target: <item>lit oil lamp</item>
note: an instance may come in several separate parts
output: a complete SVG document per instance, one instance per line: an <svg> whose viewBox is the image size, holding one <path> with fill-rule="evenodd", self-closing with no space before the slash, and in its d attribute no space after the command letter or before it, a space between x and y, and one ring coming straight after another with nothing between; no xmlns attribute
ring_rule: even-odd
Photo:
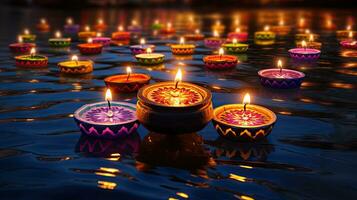
<svg viewBox="0 0 357 200"><path fill-rule="evenodd" d="M40 55L36 55L36 50L33 46L33 48L31 48L30 53L29 55L25 55L15 56L15 58L16 66L21 67L47 67L48 63L48 59L46 56Z"/></svg>
<svg viewBox="0 0 357 200"><path fill-rule="evenodd" d="M175 44L171 45L171 50L173 54L180 55L191 55L193 54L195 49L195 45L191 44L185 44L184 38L182 37L180 38L180 42L179 44Z"/></svg>
<svg viewBox="0 0 357 200"><path fill-rule="evenodd" d="M227 43L222 45L222 46L226 52L233 53L243 53L247 51L249 46L250 45L246 44L238 43L236 38L234 38L232 42L233 43Z"/></svg>
<svg viewBox="0 0 357 200"><path fill-rule="evenodd" d="M101 32L105 31L107 28L107 26L103 19L98 19L97 24L95 26L96 31Z"/></svg>
<svg viewBox="0 0 357 200"><path fill-rule="evenodd" d="M203 60L205 64L205 65L208 69L217 70L222 70L235 68L236 64L237 66L238 61L237 57L232 55L224 55L224 51L223 48L220 48L219 50L219 54L217 55L209 55L204 57Z"/></svg>
<svg viewBox="0 0 357 200"><path fill-rule="evenodd" d="M105 47L109 46L111 42L111 38L107 37L103 37L102 35L103 34L98 32L96 37L94 38L93 39L93 43L97 44L101 44Z"/></svg>
<svg viewBox="0 0 357 200"><path fill-rule="evenodd" d="M151 26L151 29L154 30L159 30L163 28L163 24L161 23L160 22L157 18Z"/></svg>
<svg viewBox="0 0 357 200"><path fill-rule="evenodd" d="M246 94L242 104L232 104L224 105L214 109L214 114L212 122L219 135L226 138L245 141L255 141L264 139L271 132L276 121L276 115L270 110L264 107L256 105L250 104L250 98L249 94Z"/></svg>
<svg viewBox="0 0 357 200"><path fill-rule="evenodd" d="M37 30L43 32L48 32L50 28L50 25L48 24L46 19L45 18L41 18L40 21L36 26Z"/></svg>
<svg viewBox="0 0 357 200"><path fill-rule="evenodd" d="M93 42L92 38L88 38L87 43L79 44L77 46L81 54L100 54L102 52L103 46L102 44L98 43L93 43Z"/></svg>
<svg viewBox="0 0 357 200"><path fill-rule="evenodd" d="M135 55L135 57L140 64L145 65L156 65L160 64L164 62L165 55L164 54L156 53L152 53L152 52L151 48L147 48L146 51L146 53L143 53Z"/></svg>
<svg viewBox="0 0 357 200"><path fill-rule="evenodd" d="M58 63L57 67L58 66L61 73L70 74L84 74L89 73L93 71L93 62L90 60L78 60L78 57L75 55L74 54L70 60Z"/></svg>
<svg viewBox="0 0 357 200"><path fill-rule="evenodd" d="M134 33L138 33L142 31L142 27L140 26L136 20L132 20L130 25L128 26L127 30L129 30L129 31Z"/></svg>
<svg viewBox="0 0 357 200"><path fill-rule="evenodd" d="M319 42L315 42L314 39L314 35L312 34L310 34L309 40L306 44L306 47L308 48L315 49L319 49L320 51L322 44ZM296 42L297 47L299 48L303 48L302 45L303 42L302 41L300 42Z"/></svg>
<svg viewBox="0 0 357 200"><path fill-rule="evenodd" d="M23 42L27 42L30 43L35 41L36 37L36 35L29 33L31 32L27 29L24 29L24 30L23 34L20 34L19 37L21 37L23 41Z"/></svg>
<svg viewBox="0 0 357 200"><path fill-rule="evenodd" d="M204 39L204 35L200 33L200 30L198 29L196 29L194 34L188 34L184 35L184 38L188 41L199 41Z"/></svg>
<svg viewBox="0 0 357 200"><path fill-rule="evenodd" d="M345 39L349 38L349 35L352 30L352 33L354 36L356 33L356 31L354 31L353 32L352 27L351 25L348 25L345 30L338 30L336 33L337 38L341 39Z"/></svg>
<svg viewBox="0 0 357 200"><path fill-rule="evenodd" d="M162 34L173 34L177 31L172 27L172 25L169 21L166 26L161 29L160 32Z"/></svg>
<svg viewBox="0 0 357 200"><path fill-rule="evenodd" d="M9 47L12 53L16 53L15 54L19 53L23 54L26 53L30 53L30 50L36 46L34 43L24 43L22 37L20 36L18 36L18 41L17 43L13 43L9 45Z"/></svg>
<svg viewBox="0 0 357 200"><path fill-rule="evenodd" d="M321 51L316 49L308 48L306 43L303 39L301 46L303 47L299 48L295 48L291 49L288 51L291 58L296 59L294 60L305 61L313 61L317 60L320 56Z"/></svg>
<svg viewBox="0 0 357 200"><path fill-rule="evenodd" d="M138 45L134 45L130 46L130 49L133 55L142 54L146 53L148 48L150 48L151 51L154 51L155 49L155 45L147 44L146 43L145 39L143 38L140 39L140 44Z"/></svg>
<svg viewBox="0 0 357 200"><path fill-rule="evenodd" d="M224 32L225 28L225 26L220 22L222 21L218 20L212 25L211 29L214 30L215 30L219 33L220 33Z"/></svg>
<svg viewBox="0 0 357 200"><path fill-rule="evenodd" d="M129 93L136 92L142 87L148 84L149 84L151 78L149 75L138 73L132 73L131 67L127 67L126 70L127 74L122 74L110 76L104 79L104 81L107 87L114 91L124 93Z"/></svg>
<svg viewBox="0 0 357 200"><path fill-rule="evenodd" d="M278 22L280 23L276 26L273 26L272 29L272 31L278 35L286 35L290 32L291 28L290 26L286 25L285 24L284 20L282 19Z"/></svg>
<svg viewBox="0 0 357 200"><path fill-rule="evenodd" d="M348 40L344 40L340 42L341 47L345 48L346 49L357 49L357 42L354 38L353 35L353 31L350 31L349 34L349 38Z"/></svg>
<svg viewBox="0 0 357 200"><path fill-rule="evenodd" d="M105 101L91 104L84 105L74 112L74 118L82 133L86 135L101 138L107 138L111 139L115 138L124 137L136 132L136 129L140 126L136 116L136 109L134 104L123 102L116 101L112 101L112 95L110 89L106 89Z"/></svg>
<svg viewBox="0 0 357 200"><path fill-rule="evenodd" d="M269 26L265 26L263 31L259 31L255 32L255 36L254 34L255 40L264 40L262 41L266 40L270 41L275 40L275 36L276 36L274 32L270 31L270 27Z"/></svg>
<svg viewBox="0 0 357 200"><path fill-rule="evenodd" d="M85 41L89 40L87 39L90 38L96 37L96 33L97 32L93 31L90 30L90 26L85 26L85 27L84 31L78 32L78 36L80 40Z"/></svg>
<svg viewBox="0 0 357 200"><path fill-rule="evenodd" d="M205 127L208 122L212 119L212 111L213 111L211 99L211 92L206 89L191 83L182 82L182 73L179 68L175 78L175 81L163 82L147 85L140 89L138 93L137 112L138 120L149 130L158 133L177 134L186 133L190 133L198 131Z"/></svg>
<svg viewBox="0 0 357 200"><path fill-rule="evenodd" d="M289 89L301 87L300 86L305 76L305 74L301 72L289 69L283 69L281 60L279 60L277 64L277 68L264 69L259 71L258 73L260 80L261 84L266 87L272 88L283 89Z"/></svg>
<svg viewBox="0 0 357 200"><path fill-rule="evenodd" d="M60 31L56 31L55 34L55 38L50 38L48 41L50 46L53 47L66 47L70 46L71 42L71 38L63 38L61 33Z"/></svg>
<svg viewBox="0 0 357 200"><path fill-rule="evenodd" d="M79 29L80 29L80 25L78 24L74 24L73 19L71 18L67 18L66 23L64 26L64 32L68 34L73 34L78 33Z"/></svg>
<svg viewBox="0 0 357 200"><path fill-rule="evenodd" d="M246 42L248 39L248 33L246 32L242 32L240 28L238 27L237 27L234 32L232 32L228 33L228 39L232 41L234 40L232 39L236 39L239 42Z"/></svg>
<svg viewBox="0 0 357 200"><path fill-rule="evenodd" d="M308 29L307 30L306 28L305 33L299 33L295 35L295 40L297 41L301 41L303 40L308 41L311 36L312 35L314 39L318 39L319 37L319 35L317 34L310 33L312 32Z"/></svg>
<svg viewBox="0 0 357 200"><path fill-rule="evenodd" d="M112 39L115 40L120 40L118 41L126 40L130 40L130 32L124 31L124 30L123 26L119 25L121 26L118 26L118 30L117 32L113 32L112 35Z"/></svg>
<svg viewBox="0 0 357 200"><path fill-rule="evenodd" d="M208 38L204 39L204 45L209 48L217 48L221 47L221 46L225 41L225 39L224 38L220 38L219 34L217 30L214 30L213 33L213 37Z"/></svg>

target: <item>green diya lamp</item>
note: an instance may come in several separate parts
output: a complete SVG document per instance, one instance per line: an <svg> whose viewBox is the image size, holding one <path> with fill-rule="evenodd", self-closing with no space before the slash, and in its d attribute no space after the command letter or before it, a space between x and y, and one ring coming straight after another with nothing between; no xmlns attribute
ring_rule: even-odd
<svg viewBox="0 0 357 200"><path fill-rule="evenodd" d="M157 18L151 26L151 29L154 30L159 30L163 28L163 24L161 23L160 22Z"/></svg>
<svg viewBox="0 0 357 200"><path fill-rule="evenodd" d="M78 57L75 55L73 55L71 59L71 60L58 63L58 66L61 73L70 74L74 75L77 74L84 74L89 73L93 71L93 62L90 60L78 60Z"/></svg>
<svg viewBox="0 0 357 200"><path fill-rule="evenodd" d="M227 43L222 45L222 46L226 52L233 53L244 53L248 50L248 46L250 45L247 44L237 43L237 39L235 37L232 41L232 43Z"/></svg>
<svg viewBox="0 0 357 200"><path fill-rule="evenodd" d="M19 37L21 37L23 41L23 42L27 43L31 43L35 41L36 39L36 35L29 33L31 32L27 29L24 29L24 33L19 35Z"/></svg>
<svg viewBox="0 0 357 200"><path fill-rule="evenodd" d="M147 48L146 51L146 53L143 53L135 55L135 57L138 62L139 63L143 65L156 65L160 64L164 62L165 55L164 54L156 53L152 53L152 52L151 48Z"/></svg>
<svg viewBox="0 0 357 200"><path fill-rule="evenodd" d="M195 49L195 45L191 44L185 44L184 38L182 37L180 38L180 42L179 44L175 44L171 45L171 50L173 54L180 55L191 55L193 54Z"/></svg>
<svg viewBox="0 0 357 200"><path fill-rule="evenodd" d="M269 26L265 26L263 31L259 31L255 32L255 36L254 34L255 40L266 40L270 41L271 40L275 40L275 35L276 37L275 33L269 30L270 29Z"/></svg>
<svg viewBox="0 0 357 200"><path fill-rule="evenodd" d="M15 56L15 65L19 67L47 67L48 63L48 59L46 56L40 55L36 55L36 50L33 46L33 48L31 48L30 53L29 55L25 55Z"/></svg>
<svg viewBox="0 0 357 200"><path fill-rule="evenodd" d="M48 42L51 47L57 47L59 48L66 47L70 46L71 42L71 38L63 38L61 33L60 31L56 31L55 36L55 38L50 38L48 41Z"/></svg>

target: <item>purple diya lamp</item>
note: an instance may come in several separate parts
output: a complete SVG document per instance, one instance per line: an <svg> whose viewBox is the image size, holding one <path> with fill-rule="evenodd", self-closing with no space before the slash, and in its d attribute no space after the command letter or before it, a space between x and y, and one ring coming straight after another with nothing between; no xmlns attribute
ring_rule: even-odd
<svg viewBox="0 0 357 200"><path fill-rule="evenodd" d="M204 57L203 60L205 64L205 65L208 69L217 70L222 70L234 68L237 65L238 61L237 57L232 55L224 55L224 51L223 48L220 48L219 50L219 54L217 55L209 55Z"/></svg>
<svg viewBox="0 0 357 200"><path fill-rule="evenodd" d="M300 86L305 76L305 74L301 72L289 69L283 69L281 60L279 60L277 66L278 64L278 68L273 68L260 70L258 73L260 80L261 84L266 87L274 88L279 89L289 89L301 87Z"/></svg>
<svg viewBox="0 0 357 200"><path fill-rule="evenodd" d="M199 41L204 39L204 35L200 33L200 30L198 29L196 29L194 34L188 34L184 35L184 38L189 41Z"/></svg>
<svg viewBox="0 0 357 200"><path fill-rule="evenodd" d="M302 41L302 48L295 48L291 49L288 51L291 58L296 59L294 60L305 61L313 61L317 60L320 56L321 51L316 49L309 48L305 47L307 46L305 41Z"/></svg>
<svg viewBox="0 0 357 200"><path fill-rule="evenodd" d="M103 37L101 33L97 33L97 35L94 39L93 37L93 43L96 44L101 44L105 47L109 46L111 42L111 38L107 37Z"/></svg>
<svg viewBox="0 0 357 200"><path fill-rule="evenodd" d="M247 41L248 37L248 33L246 32L241 32L241 30L238 26L238 28L236 28L234 32L232 32L228 33L228 36L227 36L229 40L233 41L233 39L235 39L239 42L243 42Z"/></svg>
<svg viewBox="0 0 357 200"><path fill-rule="evenodd" d="M87 104L83 106L76 110L74 114L74 118L82 133L91 136L101 138L116 138L126 136L135 133L136 129L140 126L136 116L136 109L135 105L130 103L122 102L111 101L112 99L110 88L106 90L106 102L100 102L91 104Z"/></svg>
<svg viewBox="0 0 357 200"><path fill-rule="evenodd" d="M20 36L18 37L18 41L17 43L13 43L9 45L9 47L12 53L16 53L14 54L20 53L24 54L25 53L30 53L30 50L36 46L34 43L24 43L22 37Z"/></svg>
<svg viewBox="0 0 357 200"><path fill-rule="evenodd" d="M353 33L351 30L349 34L349 38L348 40L344 40L340 42L341 47L345 48L346 49L357 49L357 41L353 39Z"/></svg>
<svg viewBox="0 0 357 200"><path fill-rule="evenodd" d="M140 45L134 45L130 46L130 49L133 55L141 54L146 53L149 48L153 51L155 50L155 45L146 44L146 42L144 38L141 38L140 41Z"/></svg>
<svg viewBox="0 0 357 200"><path fill-rule="evenodd" d="M71 42L71 38L63 38L60 31L56 31L55 36L55 38L50 38L48 41L49 45L52 47L66 47L70 46Z"/></svg>
<svg viewBox="0 0 357 200"><path fill-rule="evenodd" d="M208 38L204 39L204 45L209 48L219 48L225 41L225 39L219 37L219 35L218 31L215 30L213 33L213 37Z"/></svg>
<svg viewBox="0 0 357 200"><path fill-rule="evenodd" d="M175 44L171 45L171 50L173 54L178 55L191 55L193 54L195 49L195 45L191 44L185 44L184 38L182 37L180 38L180 42L179 44Z"/></svg>
<svg viewBox="0 0 357 200"><path fill-rule="evenodd" d="M80 28L81 27L77 24L75 24L74 25L73 20L72 18L67 18L66 24L64 26L64 32L68 34L73 34L78 32Z"/></svg>
<svg viewBox="0 0 357 200"><path fill-rule="evenodd" d="M212 122L214 127L220 136L221 135L223 137L236 140L249 141L255 141L264 139L268 134L270 134L276 121L276 117L275 113L268 109L264 107L250 104L250 98L249 94L246 94L243 101L243 104L232 104L224 105L214 109L213 118Z"/></svg>
<svg viewBox="0 0 357 200"><path fill-rule="evenodd" d="M46 56L40 55L36 55L36 50L33 46L30 51L30 55L25 55L15 56L15 61L16 66L21 67L30 67L28 68L35 67L47 67L48 63L48 59Z"/></svg>

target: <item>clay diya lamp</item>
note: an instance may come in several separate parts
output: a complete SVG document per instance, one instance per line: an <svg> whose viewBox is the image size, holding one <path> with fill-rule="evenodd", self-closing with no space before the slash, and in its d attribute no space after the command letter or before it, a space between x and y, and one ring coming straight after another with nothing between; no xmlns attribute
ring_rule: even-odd
<svg viewBox="0 0 357 200"><path fill-rule="evenodd" d="M50 28L50 25L48 24L46 19L44 18L43 18L39 21L41 22L37 24L36 27L38 31L43 32L48 32Z"/></svg>
<svg viewBox="0 0 357 200"><path fill-rule="evenodd" d="M288 89L299 88L305 76L305 74L301 72L289 69L283 69L281 60L279 60L278 63L278 68L273 68L260 70L258 73L260 80L261 84L266 87L280 89Z"/></svg>
<svg viewBox="0 0 357 200"><path fill-rule="evenodd" d="M81 41L87 41L89 37L90 38L96 37L96 33L95 31L91 31L89 26L86 26L84 31L78 32L78 36Z"/></svg>
<svg viewBox="0 0 357 200"><path fill-rule="evenodd" d="M24 43L22 37L20 36L18 37L18 41L17 43L13 43L9 45L9 47L12 53L19 54L31 53L30 52L30 50L36 46L34 43Z"/></svg>
<svg viewBox="0 0 357 200"><path fill-rule="evenodd" d="M48 63L48 59L46 56L40 55L36 55L36 50L35 48L31 48L30 53L29 55L25 55L15 56L15 65L19 67L30 67L28 68L35 67L33 68L42 67L47 67Z"/></svg>
<svg viewBox="0 0 357 200"><path fill-rule="evenodd" d="M295 35L295 40L297 41L301 41L303 40L308 41L311 36L311 34L314 39L318 39L319 35L317 34L315 34L311 33L309 29L307 29L306 28L305 33L299 33Z"/></svg>
<svg viewBox="0 0 357 200"><path fill-rule="evenodd" d="M73 55L71 59L71 60L58 63L57 67L58 66L61 73L70 74L74 74L72 75L79 74L84 74L89 73L93 71L93 62L89 60L78 60L78 57L75 55Z"/></svg>
<svg viewBox="0 0 357 200"><path fill-rule="evenodd" d="M240 28L236 28L234 32L232 32L228 33L228 36L227 36L229 40L233 41L233 39L235 39L239 42L246 42L248 39L248 33L246 32L242 32Z"/></svg>
<svg viewBox="0 0 357 200"><path fill-rule="evenodd" d="M191 55L193 54L195 49L195 45L191 44L185 44L184 38L182 36L180 39L180 44L175 44L171 45L171 50L173 54L178 55Z"/></svg>
<svg viewBox="0 0 357 200"><path fill-rule="evenodd" d="M217 55L209 55L204 57L203 59L206 68L214 70L222 70L235 68L238 62L238 60L236 56L230 55L224 55L224 51L223 48L220 48L219 50L219 54Z"/></svg>
<svg viewBox="0 0 357 200"><path fill-rule="evenodd" d="M97 36L92 40L94 44L101 44L105 47L109 46L111 43L111 38L107 37L103 37L101 33L97 33Z"/></svg>
<svg viewBox="0 0 357 200"><path fill-rule="evenodd" d="M290 26L286 25L285 24L284 20L280 20L279 23L280 24L276 26L272 26L272 31L278 35L286 35L290 32L291 28Z"/></svg>
<svg viewBox="0 0 357 200"><path fill-rule="evenodd" d="M214 30L215 30L219 33L220 33L224 32L225 28L225 27L221 22L220 20L217 20L214 25L212 25L211 29Z"/></svg>
<svg viewBox="0 0 357 200"><path fill-rule="evenodd" d="M68 34L73 34L78 33L79 29L80 29L80 25L79 24L75 24L73 23L73 19L71 18L67 18L66 24L64 26L64 32Z"/></svg>
<svg viewBox="0 0 357 200"><path fill-rule="evenodd" d="M115 40L121 41L124 40L130 40L130 32L124 31L123 26L119 26L118 29L118 31L117 32L113 32L112 35L112 39Z"/></svg>
<svg viewBox="0 0 357 200"><path fill-rule="evenodd" d="M204 39L204 35L200 33L200 30L198 29L196 29L194 34L188 34L184 35L184 38L189 41L199 41Z"/></svg>
<svg viewBox="0 0 357 200"><path fill-rule="evenodd" d="M175 81L163 82L147 85L140 89L138 93L137 112L138 120L149 130L153 132L167 134L175 134L192 133L203 129L212 118L212 111L213 111L211 99L211 92L208 90L197 85L185 82L181 82L182 75L180 70L177 71Z"/></svg>
<svg viewBox="0 0 357 200"><path fill-rule="evenodd" d="M250 98L249 94L246 94L242 104L232 104L224 105L214 109L214 114L212 122L214 127L220 136L230 139L236 140L247 141L254 141L261 140L265 138L270 134L276 121L276 115L270 110L264 107L256 105L250 104Z"/></svg>
<svg viewBox="0 0 357 200"><path fill-rule="evenodd" d="M138 24L136 20L132 20L131 23L127 28L127 30L133 33L140 33L142 31L142 27Z"/></svg>
<svg viewBox="0 0 357 200"><path fill-rule="evenodd" d="M254 36L255 40L262 41L274 41L276 36L274 32L270 31L270 27L269 26L265 26L263 31L259 31L255 32Z"/></svg>
<svg viewBox="0 0 357 200"><path fill-rule="evenodd" d="M146 50L150 48L152 52L153 51L155 50L155 45L148 44L147 45L145 40L146 39L142 38L140 40L140 45L134 45L130 46L130 49L133 55L142 54L148 51Z"/></svg>
<svg viewBox="0 0 357 200"><path fill-rule="evenodd" d="M353 35L355 35L356 31L353 31L352 30L352 26L350 25L348 25L345 30L340 30L336 31L336 35L338 39L345 39L349 38L349 35L351 31L352 31Z"/></svg>
<svg viewBox="0 0 357 200"><path fill-rule="evenodd" d="M166 27L163 27L160 31L161 34L172 35L170 34L175 34L176 30L173 28L171 23L169 23L171 22L167 23Z"/></svg>
<svg viewBox="0 0 357 200"><path fill-rule="evenodd" d="M214 30L216 31L213 31L213 37L211 37L204 39L204 45L209 48L217 48L221 47L221 46L225 41L225 39L224 38L220 38L219 35L218 31Z"/></svg>
<svg viewBox="0 0 357 200"><path fill-rule="evenodd" d="M233 43L227 43L222 45L223 49L227 52L235 54L236 53L244 53L248 50L248 46L250 45L247 44L237 43L237 39L235 37L232 42Z"/></svg>
<svg viewBox="0 0 357 200"><path fill-rule="evenodd" d="M136 132L137 128L139 127L139 123L136 116L136 109L134 104L124 102L112 101L110 89L107 89L106 96L106 101L91 104L87 104L83 106L76 110L74 114L74 118L81 132L86 135L95 137L100 138L107 138L111 139L128 136Z"/></svg>
<svg viewBox="0 0 357 200"><path fill-rule="evenodd" d="M36 35L29 33L31 32L27 29L25 29L23 34L20 34L19 37L21 37L23 41L23 42L30 43L34 42L36 38Z"/></svg>
<svg viewBox="0 0 357 200"><path fill-rule="evenodd" d="M156 19L152 25L151 24L151 29L154 30L159 30L163 28L163 24L159 22L160 21Z"/></svg>
<svg viewBox="0 0 357 200"><path fill-rule="evenodd" d="M146 53L143 53L135 55L135 57L138 62L139 63L143 65L156 65L160 64L164 62L165 55L164 54L156 53L152 53L152 52L151 48L147 48Z"/></svg>
<svg viewBox="0 0 357 200"><path fill-rule="evenodd" d="M142 87L148 84L149 84L151 78L149 75L137 73L132 73L131 67L127 67L126 72L127 70L127 74L122 74L110 76L104 79L104 81L107 87L114 91L121 93L129 93L136 92Z"/></svg>
<svg viewBox="0 0 357 200"><path fill-rule="evenodd" d="M351 30L349 34L349 38L348 40L344 40L340 42L341 47L345 49L357 49L357 43L356 39L355 41L353 37L353 33Z"/></svg>
<svg viewBox="0 0 357 200"><path fill-rule="evenodd" d="M58 48L66 47L70 46L71 42L71 38L63 38L60 31L57 31L55 34L55 38L50 38L48 41L49 45L52 47L60 47Z"/></svg>
<svg viewBox="0 0 357 200"><path fill-rule="evenodd" d="M307 46L305 41L302 41L302 48L295 48L291 49L288 51L291 58L292 58L298 61L313 61L317 60L320 56L321 51L316 49L309 48L305 47Z"/></svg>
<svg viewBox="0 0 357 200"><path fill-rule="evenodd" d="M103 19L98 19L98 21L96 25L94 26L96 31L100 32L104 32L107 28L108 26L104 23Z"/></svg>
<svg viewBox="0 0 357 200"><path fill-rule="evenodd" d="M92 39L90 38L89 38L87 43L79 44L77 46L81 54L100 54L102 52L103 46L102 44L98 43L93 43Z"/></svg>
<svg viewBox="0 0 357 200"><path fill-rule="evenodd" d="M310 34L309 40L306 44L306 46L307 48L316 49L320 50L322 45L320 42L316 42L315 43L313 34ZM303 42L302 40L301 42L297 42L296 44L297 48L303 48L302 44Z"/></svg>

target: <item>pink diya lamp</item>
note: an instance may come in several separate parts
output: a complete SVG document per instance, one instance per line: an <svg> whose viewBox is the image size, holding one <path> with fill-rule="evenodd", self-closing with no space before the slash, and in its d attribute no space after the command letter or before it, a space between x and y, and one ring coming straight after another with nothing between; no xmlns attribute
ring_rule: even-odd
<svg viewBox="0 0 357 200"><path fill-rule="evenodd" d="M48 32L50 28L50 25L48 24L46 19L45 18L41 18L40 21L41 22L37 24L36 27L38 31L44 32Z"/></svg>
<svg viewBox="0 0 357 200"><path fill-rule="evenodd" d="M71 42L71 38L63 38L61 33L60 31L56 31L55 36L55 38L50 38L48 41L49 45L52 47L66 47L70 46Z"/></svg>
<svg viewBox="0 0 357 200"><path fill-rule="evenodd" d="M88 38L87 43L79 44L77 46L81 54L100 54L102 52L103 46L102 44L98 43L93 43L93 42L92 38Z"/></svg>
<svg viewBox="0 0 357 200"><path fill-rule="evenodd" d="M101 32L105 31L107 28L108 27L103 20L104 19L98 19L97 24L95 26L96 31Z"/></svg>
<svg viewBox="0 0 357 200"><path fill-rule="evenodd" d="M127 28L127 30L128 30L133 33L140 33L142 31L142 27L140 26L136 20L132 20L131 23Z"/></svg>
<svg viewBox="0 0 357 200"><path fill-rule="evenodd" d="M204 45L209 48L217 48L221 47L221 46L225 41L225 39L224 38L220 38L219 34L217 30L214 30L213 33L213 37L211 37L204 39Z"/></svg>
<svg viewBox="0 0 357 200"><path fill-rule="evenodd" d="M300 41L305 40L305 41L309 40L309 39L311 36L312 34L314 39L318 39L319 35L317 34L310 33L312 32L308 29L307 30L306 28L305 33L299 33L295 35L295 39L296 41Z"/></svg>
<svg viewBox="0 0 357 200"><path fill-rule="evenodd" d="M226 43L221 46L225 49L224 50L230 53L243 53L247 51L249 46L250 45L246 44L238 43L236 38L234 38L232 42L233 43Z"/></svg>
<svg viewBox="0 0 357 200"><path fill-rule="evenodd" d="M138 62L139 63L143 65L157 65L163 63L165 58L165 55L160 53L152 53L152 52L151 48L147 48L146 51L146 53L143 53L135 55L135 57Z"/></svg>
<svg viewBox="0 0 357 200"><path fill-rule="evenodd" d="M73 20L72 18L67 18L66 23L64 26L64 32L68 34L73 34L78 32L80 28L81 27L77 24L75 24L74 25Z"/></svg>
<svg viewBox="0 0 357 200"><path fill-rule="evenodd" d="M105 78L104 81L107 87L114 91L120 92L123 93L129 93L136 92L142 87L150 83L151 78L149 75L138 73L132 73L132 69L128 66L126 69L127 74L122 74L110 76Z"/></svg>
<svg viewBox="0 0 357 200"><path fill-rule="evenodd" d="M292 58L299 61L314 61L318 59L320 57L321 51L316 49L308 48L306 43L303 39L301 46L302 44L302 48L295 48L291 49L288 51L291 58Z"/></svg>
<svg viewBox="0 0 357 200"><path fill-rule="evenodd" d="M237 66L238 61L237 57L232 55L224 55L224 51L223 48L220 48L219 50L219 54L217 55L209 55L204 57L203 60L205 64L206 68L214 70L222 70L235 68L236 64Z"/></svg>
<svg viewBox="0 0 357 200"><path fill-rule="evenodd" d="M87 27L86 25L84 31L78 32L78 36L80 40L85 41L87 41L89 37L90 38L96 37L96 33L95 31L91 31L90 28L91 27L87 25Z"/></svg>
<svg viewBox="0 0 357 200"><path fill-rule="evenodd" d="M24 29L24 33L19 35L21 37L23 41L24 42L28 42L30 43L35 41L36 37L36 35L29 33L31 32L27 29Z"/></svg>
<svg viewBox="0 0 357 200"><path fill-rule="evenodd" d="M98 32L95 38L93 38L93 43L97 44L101 44L105 47L109 46L111 42L111 38L107 37L103 37L102 35L103 34Z"/></svg>
<svg viewBox="0 0 357 200"><path fill-rule="evenodd" d="M15 56L15 65L19 67L30 67L28 68L35 67L47 67L48 63L48 59L46 56L40 55L36 55L36 50L33 46L33 48L31 48L30 53L29 55L25 55Z"/></svg>
<svg viewBox="0 0 357 200"><path fill-rule="evenodd" d="M290 32L291 28L290 26L285 25L285 23L283 19L282 19L278 22L280 23L276 26L273 26L272 29L272 31L278 35L286 35Z"/></svg>
<svg viewBox="0 0 357 200"><path fill-rule="evenodd" d="M174 34L176 31L172 26L171 22L168 22L166 26L167 27L162 28L160 31L161 34Z"/></svg>
<svg viewBox="0 0 357 200"><path fill-rule="evenodd" d="M341 47L342 47L346 49L357 49L357 42L353 37L353 33L351 30L349 34L349 38L348 40L344 40L340 42Z"/></svg>
<svg viewBox="0 0 357 200"><path fill-rule="evenodd" d="M89 73L93 71L93 62L90 60L78 60L78 57L75 55L73 55L70 61L59 62L57 66L58 66L61 73L70 74L74 75L77 74L84 74Z"/></svg>
<svg viewBox="0 0 357 200"><path fill-rule="evenodd" d="M254 141L261 140L265 138L270 134L272 130L277 118L274 112L264 107L257 105L250 104L250 94L245 94L242 104L232 104L224 105L214 109L213 118L212 122L214 127L220 136L230 139L245 141Z"/></svg>
<svg viewBox="0 0 357 200"><path fill-rule="evenodd" d="M314 35L312 34L310 34L309 41L306 43L306 47L308 48L315 49L319 49L320 51L322 44L319 42L315 42L314 39ZM302 42L297 42L296 44L298 48L302 48L302 43L304 42L300 41Z"/></svg>
<svg viewBox="0 0 357 200"><path fill-rule="evenodd" d="M289 69L283 69L281 60L279 60L277 64L278 68L273 68L260 70L258 73L260 80L261 84L266 87L280 89L286 89L299 88L305 76L305 74L301 72Z"/></svg>
<svg viewBox="0 0 357 200"><path fill-rule="evenodd" d="M130 49L133 55L141 54L147 52L147 48L148 49L150 48L152 52L155 48L155 45L148 44L147 45L145 40L146 39L142 38L140 40L140 45L134 45L130 46Z"/></svg>
<svg viewBox="0 0 357 200"><path fill-rule="evenodd" d="M246 42L248 38L248 33L246 32L242 32L240 28L238 27L237 27L234 32L232 32L228 33L228 40L233 41L233 39L235 39L239 42Z"/></svg>
<svg viewBox="0 0 357 200"><path fill-rule="evenodd" d="M143 87L138 91L137 114L138 120L149 130L157 133L172 134L180 134L196 132L205 127L207 123L211 120L213 111L211 99L211 92L205 88L186 82L182 82L182 73L180 69L176 72L175 81L170 81L151 84Z"/></svg>
<svg viewBox="0 0 357 200"><path fill-rule="evenodd" d="M74 114L74 118L81 132L86 135L101 138L107 138L111 139L128 136L129 135L135 133L137 128L139 127L139 123L136 116L136 105L129 103L116 101L112 101L112 95L110 89L106 89L105 101L91 104L87 104L83 106L76 110Z"/></svg>
<svg viewBox="0 0 357 200"><path fill-rule="evenodd" d="M196 29L194 34L188 34L184 35L184 38L189 41L199 41L204 39L204 35L200 33L200 30L198 29Z"/></svg>
<svg viewBox="0 0 357 200"><path fill-rule="evenodd" d="M118 30L117 32L113 32L112 35L112 39L115 40L120 40L118 41L125 40L130 40L130 32L124 31L124 29L122 25L120 25L119 27L118 25Z"/></svg>
<svg viewBox="0 0 357 200"><path fill-rule="evenodd" d="M36 46L34 43L24 43L22 37L20 36L18 36L18 41L17 43L13 43L9 45L9 47L12 53L16 53L14 54L21 53L30 53L30 50Z"/></svg>
<svg viewBox="0 0 357 200"><path fill-rule="evenodd" d="M341 39L345 39L349 38L350 31L351 33L352 31L353 36L356 32L352 30L352 26L350 25L348 25L345 30L340 30L336 31L336 34L337 38Z"/></svg>
<svg viewBox="0 0 357 200"><path fill-rule="evenodd" d="M195 45L191 44L185 44L185 41L183 37L180 38L180 42L179 44L175 44L171 45L171 50L173 54L180 55L191 55L193 54L195 49Z"/></svg>

